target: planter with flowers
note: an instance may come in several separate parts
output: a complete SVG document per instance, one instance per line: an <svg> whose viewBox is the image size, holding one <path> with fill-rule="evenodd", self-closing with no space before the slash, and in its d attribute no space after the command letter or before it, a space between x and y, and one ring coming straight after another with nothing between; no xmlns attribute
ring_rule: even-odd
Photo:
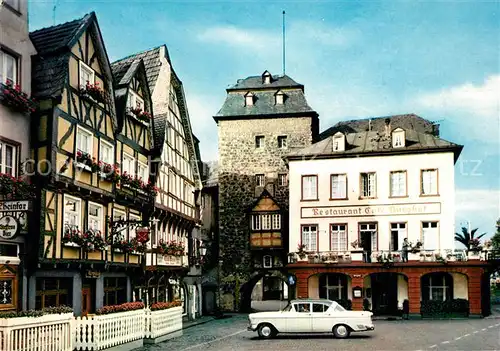
<svg viewBox="0 0 500 351"><path fill-rule="evenodd" d="M76 161L75 165L76 167L84 169L93 173L99 170L100 169L99 165L96 161L96 159L89 154L85 152L78 150L76 156Z"/></svg>
<svg viewBox="0 0 500 351"><path fill-rule="evenodd" d="M130 108L129 111L131 115L132 115L138 120L146 124L149 124L152 117L150 113L139 108Z"/></svg>
<svg viewBox="0 0 500 351"><path fill-rule="evenodd" d="M105 102L105 95L104 90L100 88L99 83L91 84L87 81L86 85L81 87L80 90L80 96L85 99L92 101L92 102L103 103Z"/></svg>
<svg viewBox="0 0 500 351"><path fill-rule="evenodd" d="M305 250L306 247L305 244L299 244L297 248L297 252L296 253L300 260L303 261L305 260L307 256L308 256L306 251Z"/></svg>
<svg viewBox="0 0 500 351"><path fill-rule="evenodd" d="M180 256L184 256L185 252L185 248L183 243L174 241L166 242L164 240L160 240L157 249L159 253L163 255Z"/></svg>
<svg viewBox="0 0 500 351"><path fill-rule="evenodd" d="M99 161L100 176L101 178L114 184L117 184L120 180L119 167L117 164L113 165L106 163L102 161Z"/></svg>
<svg viewBox="0 0 500 351"><path fill-rule="evenodd" d="M26 93L22 91L19 85L15 85L11 80L7 80L5 84L0 83L0 100L3 104L16 111L23 113L31 113L36 111L37 106L37 102L33 98L29 97Z"/></svg>
<svg viewBox="0 0 500 351"><path fill-rule="evenodd" d="M483 247L479 239L476 238L469 241L468 259L480 260L480 254L483 249Z"/></svg>
<svg viewBox="0 0 500 351"><path fill-rule="evenodd" d="M28 180L20 177L14 177L9 174L0 173L0 200L27 200L35 198L35 191L36 189L34 185L30 184Z"/></svg>
<svg viewBox="0 0 500 351"><path fill-rule="evenodd" d="M157 194L159 189L150 181L146 184L143 184L143 189L148 195L149 196L153 198L156 197Z"/></svg>
<svg viewBox="0 0 500 351"><path fill-rule="evenodd" d="M116 235L112 238L108 239L108 245L110 245L114 252L129 253L130 253L135 250L134 249L134 245L131 241L127 241L122 234L117 234L119 235Z"/></svg>
<svg viewBox="0 0 500 351"><path fill-rule="evenodd" d="M81 237L81 247L85 250L90 252L97 251L101 251L107 249L107 244L103 237L101 232L98 230L87 229L89 230L85 231Z"/></svg>
<svg viewBox="0 0 500 351"><path fill-rule="evenodd" d="M80 230L79 231L78 226L69 226L69 225L65 227L65 228L62 239L62 243L64 246L75 247L81 247L82 243L82 234Z"/></svg>

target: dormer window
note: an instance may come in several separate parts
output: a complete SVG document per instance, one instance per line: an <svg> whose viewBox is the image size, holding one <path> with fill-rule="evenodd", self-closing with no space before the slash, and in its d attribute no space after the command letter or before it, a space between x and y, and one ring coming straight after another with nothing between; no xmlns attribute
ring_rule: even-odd
<svg viewBox="0 0 500 351"><path fill-rule="evenodd" d="M401 128L397 128L392 131L392 147L396 148L405 146L405 131Z"/></svg>
<svg viewBox="0 0 500 351"><path fill-rule="evenodd" d="M253 93L249 92L245 94L245 106L253 106L254 104L254 97L255 97Z"/></svg>
<svg viewBox="0 0 500 351"><path fill-rule="evenodd" d="M333 144L332 148L334 152L346 151L345 150L345 136L343 133L339 132L337 132L333 137Z"/></svg>
<svg viewBox="0 0 500 351"><path fill-rule="evenodd" d="M278 91L275 95L275 103L276 105L280 105L284 104L284 99L285 95L282 91Z"/></svg>
<svg viewBox="0 0 500 351"><path fill-rule="evenodd" d="M262 80L263 84L271 84L272 80L272 76L270 72L266 70L262 75Z"/></svg>

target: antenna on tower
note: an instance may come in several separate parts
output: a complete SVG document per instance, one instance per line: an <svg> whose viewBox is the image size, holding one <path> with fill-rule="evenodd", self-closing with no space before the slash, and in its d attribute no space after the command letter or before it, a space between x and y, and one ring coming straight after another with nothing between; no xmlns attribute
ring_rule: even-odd
<svg viewBox="0 0 500 351"><path fill-rule="evenodd" d="M282 57L283 63L282 61L283 69L283 77L285 74L285 67L286 69L285 62L286 55L285 44L285 10L283 10L282 15L283 16L282 21L282 35L283 39L282 48L283 52L282 53Z"/></svg>
<svg viewBox="0 0 500 351"><path fill-rule="evenodd" d="M57 6L59 2L59 0L54 0L53 13L53 25L57 24L56 23L56 12Z"/></svg>

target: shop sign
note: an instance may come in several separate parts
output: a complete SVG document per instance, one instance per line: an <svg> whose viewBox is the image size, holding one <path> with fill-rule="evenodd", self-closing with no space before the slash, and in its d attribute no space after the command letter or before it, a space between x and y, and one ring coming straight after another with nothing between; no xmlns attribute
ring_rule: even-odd
<svg viewBox="0 0 500 351"><path fill-rule="evenodd" d="M374 205L345 206L329 207L305 207L301 208L301 218L330 218L334 217L375 216L408 215L441 214L441 203L411 203L409 204Z"/></svg>
<svg viewBox="0 0 500 351"><path fill-rule="evenodd" d="M88 278L100 278L101 274L100 272L96 271L92 271L88 270L87 272L86 270L86 273L85 277Z"/></svg>
<svg viewBox="0 0 500 351"><path fill-rule="evenodd" d="M0 238L3 239L12 239L18 234L19 228L19 224L16 218L10 215L5 215L1 217L0 218Z"/></svg>
<svg viewBox="0 0 500 351"><path fill-rule="evenodd" d="M31 211L32 209L31 205L32 205L31 201L0 201L0 212L22 212Z"/></svg>

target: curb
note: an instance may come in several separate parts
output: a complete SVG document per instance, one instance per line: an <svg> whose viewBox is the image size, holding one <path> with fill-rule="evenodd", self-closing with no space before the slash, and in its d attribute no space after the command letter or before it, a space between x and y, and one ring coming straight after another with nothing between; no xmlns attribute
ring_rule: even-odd
<svg viewBox="0 0 500 351"><path fill-rule="evenodd" d="M187 325L182 327L183 330L196 326L208 323L215 320L215 318L208 318L207 320L196 322L190 323Z"/></svg>

